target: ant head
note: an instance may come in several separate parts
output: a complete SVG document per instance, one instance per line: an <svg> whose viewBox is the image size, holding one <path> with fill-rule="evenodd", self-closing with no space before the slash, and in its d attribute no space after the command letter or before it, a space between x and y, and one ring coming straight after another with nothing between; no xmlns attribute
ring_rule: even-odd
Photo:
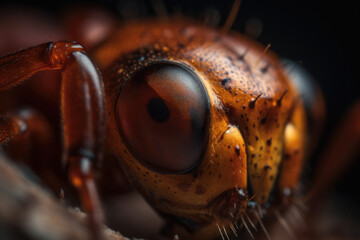
<svg viewBox="0 0 360 240"><path fill-rule="evenodd" d="M293 139L290 145L303 141L295 137L298 132L297 124L289 126L296 104L295 91L286 78L278 61L272 53L265 53L264 48L239 35L225 35L216 30L182 20L173 20L168 22L160 21L136 22L124 26L108 41L95 52L95 56L102 67L107 69L103 76L112 80L105 82L108 118L107 143L120 160L127 174L146 198L159 212L174 219L193 231L215 223L226 224L238 221L248 209L249 198L255 194L254 201L261 206L268 202L280 170L287 139ZM288 177L278 180L286 185Z"/></svg>

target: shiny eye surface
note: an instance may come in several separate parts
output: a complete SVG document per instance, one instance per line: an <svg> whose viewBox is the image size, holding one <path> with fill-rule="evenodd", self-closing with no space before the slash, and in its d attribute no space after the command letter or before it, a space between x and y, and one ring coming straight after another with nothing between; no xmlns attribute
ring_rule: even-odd
<svg viewBox="0 0 360 240"><path fill-rule="evenodd" d="M167 173L183 173L189 170L197 164L201 158L207 144L210 122L210 102L205 88L199 78L190 70L179 64L167 62L159 62L150 65L140 70L125 83L118 97L116 107L116 115L118 128L126 144L137 160L154 170Z"/></svg>

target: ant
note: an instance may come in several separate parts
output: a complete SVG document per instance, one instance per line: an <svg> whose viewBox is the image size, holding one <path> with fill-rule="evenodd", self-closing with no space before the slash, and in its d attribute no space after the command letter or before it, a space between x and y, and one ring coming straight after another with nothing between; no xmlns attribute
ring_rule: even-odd
<svg viewBox="0 0 360 240"><path fill-rule="evenodd" d="M109 153L119 160L125 174L157 211L172 223L169 229L183 238L208 239L218 237L229 238L228 229L238 236L237 224L243 225L252 237L249 226L258 223L269 237L262 220L264 214L281 216L297 198L297 189L301 172L308 149L307 142L308 130L306 102L302 99L300 90L274 53L244 36L229 31L241 2L236 0L233 9L224 27L220 30L207 27L187 19L179 18L158 19L126 23L96 46L91 47L91 59L80 43L61 41L42 44L0 57L0 90L7 89L25 80L38 71L62 69L61 92L61 111L64 140L64 157L68 163L70 180L79 191L83 207L88 214L94 239L100 238L100 226L103 221L102 210L95 182L95 167L102 158L104 152ZM19 113L3 117L0 123L0 142L7 142L39 126L38 116ZM321 101L314 103L314 108L323 109Z"/></svg>

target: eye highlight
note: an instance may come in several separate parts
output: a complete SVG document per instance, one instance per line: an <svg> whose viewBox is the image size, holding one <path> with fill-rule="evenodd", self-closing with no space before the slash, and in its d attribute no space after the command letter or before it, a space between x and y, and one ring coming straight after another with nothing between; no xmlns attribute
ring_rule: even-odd
<svg viewBox="0 0 360 240"><path fill-rule="evenodd" d="M139 161L152 169L160 172L177 174L186 172L193 168L200 160L207 144L210 124L210 102L207 92L200 79L188 68L180 64L168 62L158 62L145 67L133 75L124 85L118 97L116 107L116 120L121 135L130 150Z"/></svg>

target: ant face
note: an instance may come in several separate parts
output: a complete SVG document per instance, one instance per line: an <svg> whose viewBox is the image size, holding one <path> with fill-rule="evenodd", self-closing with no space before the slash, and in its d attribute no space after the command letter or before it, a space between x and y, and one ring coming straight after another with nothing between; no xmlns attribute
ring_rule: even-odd
<svg viewBox="0 0 360 240"><path fill-rule="evenodd" d="M94 54L102 64L107 65L107 59L120 54L120 58L107 67L104 76L112 81L105 81L107 105L108 126L116 126L108 129L107 143L119 158L127 174L152 205L163 214L174 218L185 224L188 230L218 223L224 225L238 221L247 211L249 198L262 207L272 200L271 192L280 187L274 184L277 178L283 188L292 188L296 184L301 164L293 171L293 180L288 182L288 176L279 174L286 147L297 149L298 155L302 156L302 136L299 130L303 128L303 114L299 114L294 118L293 113L301 106L301 102L294 99L295 91L291 85L273 54L264 52L263 48L240 36L226 36L213 29L175 20L170 23L153 21L129 24L125 26ZM118 41L117 48L111 48L113 41Z"/></svg>

